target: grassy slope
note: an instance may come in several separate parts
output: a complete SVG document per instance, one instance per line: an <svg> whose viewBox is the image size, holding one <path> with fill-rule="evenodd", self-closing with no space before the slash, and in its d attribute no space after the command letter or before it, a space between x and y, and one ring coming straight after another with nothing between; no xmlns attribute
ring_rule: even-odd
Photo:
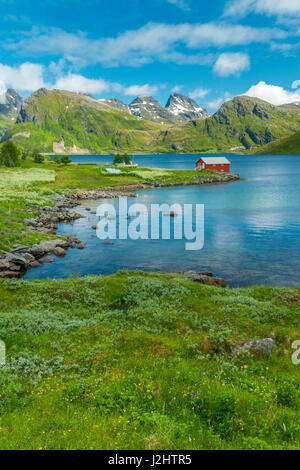
<svg viewBox="0 0 300 470"><path fill-rule="evenodd" d="M273 142L262 147L255 151L255 154L271 154L275 155L280 154L300 154L300 132L298 132L289 137L283 138L275 142Z"/></svg>
<svg viewBox="0 0 300 470"><path fill-rule="evenodd" d="M52 151L53 141L64 140L67 147L76 146L95 152L104 152L129 151L133 153L196 152L210 152L223 151L238 147L251 148L291 134L299 129L300 119L297 110L276 107L257 99L246 97L239 97L225 103L214 116L204 120L198 120L179 125L156 124L149 121L139 119L124 112L106 106L94 99L73 93L54 90L48 92L38 91L25 101L22 122L17 124L8 132L7 137L13 137L16 143L30 149L37 147L42 151ZM31 132L29 139L19 134Z"/></svg>
<svg viewBox="0 0 300 470"><path fill-rule="evenodd" d="M32 216L21 211L27 209L31 204L40 205L52 205L50 196L56 192L62 192L66 190L83 189L88 189L99 187L138 184L145 182L179 183L184 182L193 182L196 176L199 176L199 172L184 170L159 170L151 169L125 170L123 175L104 175L102 166L65 166L50 164L37 165L30 163L28 168L12 170L0 168L0 250L10 250L15 243L31 244L50 237L29 231L23 220ZM48 181L35 181L35 174L38 178L41 169L51 173ZM202 170L201 177L207 177L213 173ZM51 171L55 171L55 181L52 181ZM38 214L33 211L33 215ZM29 180L26 175L30 176Z"/></svg>
<svg viewBox="0 0 300 470"><path fill-rule="evenodd" d="M292 348L282 357L274 350L271 359L261 359L250 356L234 357L228 353L230 345L258 337L276 336L276 349L287 347L285 337L300 338L299 312L300 289L260 287L230 290L198 285L179 275L154 275L124 272L108 277L89 277L78 279L43 281L0 281L0 336L7 344L7 367L0 370L0 449L290 449L298 449L300 444L299 405L299 368L291 362Z"/></svg>

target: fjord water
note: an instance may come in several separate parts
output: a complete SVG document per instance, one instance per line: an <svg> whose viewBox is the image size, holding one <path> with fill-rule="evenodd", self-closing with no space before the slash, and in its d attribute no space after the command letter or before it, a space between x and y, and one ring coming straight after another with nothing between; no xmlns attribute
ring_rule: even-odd
<svg viewBox="0 0 300 470"><path fill-rule="evenodd" d="M86 217L71 224L60 224L58 234L75 233L79 239L87 242L86 250L69 249L66 257L28 272L25 279L63 278L71 275L110 274L122 269L153 271L180 272L190 270L211 270L217 276L224 277L230 286L271 285L300 286L300 156L246 156L228 155L232 165L231 171L239 173L244 180L224 185L189 186L166 188L158 188L140 191L137 199L133 198L128 203L136 202L143 203L148 206L152 203L205 204L205 243L202 251L185 251L185 240L116 240L115 245L103 245L91 227L98 222L98 218L85 210L85 206L96 209L101 201L85 201L80 209ZM193 169L198 155L172 155L135 156L135 161L142 167L153 167L183 169ZM110 156L75 156L72 160L107 162L112 161ZM104 200L117 205L117 201Z"/></svg>

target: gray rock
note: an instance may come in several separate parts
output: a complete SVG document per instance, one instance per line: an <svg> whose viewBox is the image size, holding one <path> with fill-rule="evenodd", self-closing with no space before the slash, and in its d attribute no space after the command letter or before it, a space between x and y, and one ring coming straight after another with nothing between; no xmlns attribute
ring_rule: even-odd
<svg viewBox="0 0 300 470"><path fill-rule="evenodd" d="M10 270L9 269L10 265L9 261L5 258L1 259L0 260L0 271Z"/></svg>
<svg viewBox="0 0 300 470"><path fill-rule="evenodd" d="M81 250L85 248L86 246L86 242L80 242L77 246L77 248Z"/></svg>
<svg viewBox="0 0 300 470"><path fill-rule="evenodd" d="M60 247L56 247L54 251L53 252L56 256L60 257L64 257L66 254L66 250Z"/></svg>
<svg viewBox="0 0 300 470"><path fill-rule="evenodd" d="M29 265L32 260L33 262L32 256L28 253L26 253L21 255L17 254L8 254L6 258L10 263L14 263L15 264L20 265L25 268L27 268Z"/></svg>
<svg viewBox="0 0 300 470"><path fill-rule="evenodd" d="M193 271L189 271L185 273L187 277L195 282L206 285L218 286L219 287L226 287L226 280L222 278L216 278L212 277L212 273L209 272L208 274L198 273Z"/></svg>
<svg viewBox="0 0 300 470"><path fill-rule="evenodd" d="M41 263L36 260L31 263L30 264L30 268L36 268L41 266Z"/></svg>
<svg viewBox="0 0 300 470"><path fill-rule="evenodd" d="M39 260L41 264L42 263L50 263L54 262L54 258L49 256L46 256L44 257Z"/></svg>
<svg viewBox="0 0 300 470"><path fill-rule="evenodd" d="M18 278L20 275L20 273L16 271L1 271L0 274L0 278Z"/></svg>
<svg viewBox="0 0 300 470"><path fill-rule="evenodd" d="M247 342L243 344L234 347L232 351L232 354L237 356L244 353L248 351L249 352L254 355L262 357L269 358L275 346L275 341L271 338L266 338L264 339Z"/></svg>

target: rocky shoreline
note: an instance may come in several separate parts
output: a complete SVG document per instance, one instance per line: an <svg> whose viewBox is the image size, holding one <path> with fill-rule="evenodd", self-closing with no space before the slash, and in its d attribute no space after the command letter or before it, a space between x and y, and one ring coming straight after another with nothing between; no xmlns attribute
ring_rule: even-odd
<svg viewBox="0 0 300 470"><path fill-rule="evenodd" d="M117 198L121 196L136 197L136 193L128 192L129 188L132 191L157 187L192 185L213 184L227 183L238 180L240 175L225 174L227 175L216 175L206 178L199 178L197 182L191 183L190 182L177 184L151 183L143 183L139 184L97 188L90 190L76 190L73 192L68 192L63 195L56 194L52 196L53 206L32 206L22 210L32 216L24 220L28 226L30 231L52 235L56 235L59 223L69 223L77 219L85 217L84 215L72 210L84 200L90 199L91 200L109 198ZM85 249L86 243L77 239L76 235L73 234L68 236L55 239L51 239L30 246L16 245L11 252L6 252L2 251L3 255L0 258L0 278L22 278L29 269L39 267L42 263L55 261L53 256L61 257L65 256L68 248ZM210 275L194 281L214 285L220 285L224 286L224 280L217 281ZM40 214L36 217L32 217L33 213Z"/></svg>

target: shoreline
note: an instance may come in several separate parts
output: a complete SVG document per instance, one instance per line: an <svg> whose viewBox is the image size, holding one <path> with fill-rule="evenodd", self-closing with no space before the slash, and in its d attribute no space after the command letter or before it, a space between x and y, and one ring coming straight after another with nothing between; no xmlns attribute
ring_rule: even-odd
<svg viewBox="0 0 300 470"><path fill-rule="evenodd" d="M116 198L122 196L133 197L137 197L137 194L129 191L169 187L213 185L226 184L242 180L238 174L222 174L218 175L214 175L204 178L199 178L198 182L164 183L146 183L112 186L89 189L81 189L67 190L62 195L56 194L52 196L53 206L34 206L24 211L30 215L34 211L39 213L38 217L25 219L30 231L48 234L55 237L59 223L68 223L85 216L72 210L80 205L80 201L87 200L105 199ZM11 252L1 251L5 254L0 259L0 278L13 278L20 279L31 269L40 267L42 263L55 261L53 255L59 257L64 257L69 248L85 249L86 243L78 239L75 233L69 236L58 235L56 239L51 239L32 245L26 246L17 244Z"/></svg>

